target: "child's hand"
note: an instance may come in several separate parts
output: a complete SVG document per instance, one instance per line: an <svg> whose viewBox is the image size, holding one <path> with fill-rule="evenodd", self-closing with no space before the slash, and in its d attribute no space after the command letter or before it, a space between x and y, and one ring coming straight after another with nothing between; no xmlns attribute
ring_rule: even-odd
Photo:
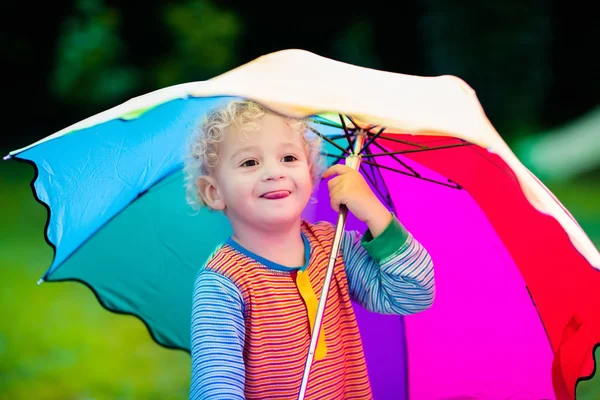
<svg viewBox="0 0 600 400"><path fill-rule="evenodd" d="M334 175L339 175L327 182L330 194L331 206L338 213L342 203L360 220L367 223L374 237L379 233L384 230L392 219L392 215L379 200L368 185L361 173L345 165L337 164L324 171L323 180Z"/></svg>

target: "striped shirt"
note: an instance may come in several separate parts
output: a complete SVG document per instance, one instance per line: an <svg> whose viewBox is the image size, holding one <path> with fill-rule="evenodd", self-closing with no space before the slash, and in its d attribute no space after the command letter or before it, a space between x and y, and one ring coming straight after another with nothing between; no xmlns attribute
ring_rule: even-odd
<svg viewBox="0 0 600 400"><path fill-rule="evenodd" d="M326 270L335 228L328 222L311 223L302 221L302 236L305 243L306 264L295 269L271 262L243 248L231 239L218 248L198 275L194 286L191 331L192 369L190 399L263 399L292 399L298 396L311 335L309 303L300 291L296 275L306 274L315 293L320 294ZM376 313L405 315L423 311L433 303L435 293L433 265L428 253L399 222L395 216L387 228L375 238L367 231L363 237L357 231L345 231L336 263L323 318L324 349L320 343L321 357L313 362L305 399L371 399L372 395L360 336L351 301L355 301L368 310Z"/></svg>

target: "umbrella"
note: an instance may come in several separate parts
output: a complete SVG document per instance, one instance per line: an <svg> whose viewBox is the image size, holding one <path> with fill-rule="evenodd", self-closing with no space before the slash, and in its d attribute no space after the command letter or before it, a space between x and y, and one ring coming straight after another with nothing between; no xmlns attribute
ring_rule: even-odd
<svg viewBox="0 0 600 400"><path fill-rule="evenodd" d="M252 99L275 111L294 117L312 116L312 130L324 138L326 158L332 163L343 161L361 128L367 136L360 167L373 189L431 254L436 270L436 303L427 311L406 317L372 314L355 305L374 396L378 399L489 398L574 398L577 383L592 383L595 370L593 352L600 340L600 294L600 254L572 216L540 181L521 164L488 120L472 88L455 76L421 77L362 68L295 49L268 54L210 80L171 86L136 98L73 125L24 148L11 152L7 157L34 165L33 195L49 209L45 237L54 250L54 260L40 281L78 281L87 285L107 310L139 316L159 345L188 351L192 288L196 274L213 249L232 233L223 215L190 209L185 202L182 168L184 143L196 123L210 110L236 98ZM338 219L328 205L326 189L321 190L305 212L307 220ZM345 228L364 229L350 214Z"/></svg>

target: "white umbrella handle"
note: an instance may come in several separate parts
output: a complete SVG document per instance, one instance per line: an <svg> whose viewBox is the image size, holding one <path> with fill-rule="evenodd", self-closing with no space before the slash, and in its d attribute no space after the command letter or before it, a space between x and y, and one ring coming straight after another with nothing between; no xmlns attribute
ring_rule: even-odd
<svg viewBox="0 0 600 400"><path fill-rule="evenodd" d="M324 311L332 277L345 225L348 210L346 206L342 205L339 211L335 234L333 241L325 277L318 305L314 326L312 331L310 344L298 398L298 400L304 400L311 368L313 361L317 345L322 323ZM346 158L346 165L355 170L359 169L361 158L360 153L365 139L366 133L361 130L357 130L352 154Z"/></svg>

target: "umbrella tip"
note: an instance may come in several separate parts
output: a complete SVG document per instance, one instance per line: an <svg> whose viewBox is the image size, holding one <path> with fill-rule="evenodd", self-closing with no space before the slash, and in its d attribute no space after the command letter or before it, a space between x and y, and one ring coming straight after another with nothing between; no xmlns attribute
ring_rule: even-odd
<svg viewBox="0 0 600 400"><path fill-rule="evenodd" d="M38 286L45 282L44 279L39 279L37 282L37 284Z"/></svg>
<svg viewBox="0 0 600 400"><path fill-rule="evenodd" d="M3 160L8 160L13 157L9 154L5 156L4 155Z"/></svg>

